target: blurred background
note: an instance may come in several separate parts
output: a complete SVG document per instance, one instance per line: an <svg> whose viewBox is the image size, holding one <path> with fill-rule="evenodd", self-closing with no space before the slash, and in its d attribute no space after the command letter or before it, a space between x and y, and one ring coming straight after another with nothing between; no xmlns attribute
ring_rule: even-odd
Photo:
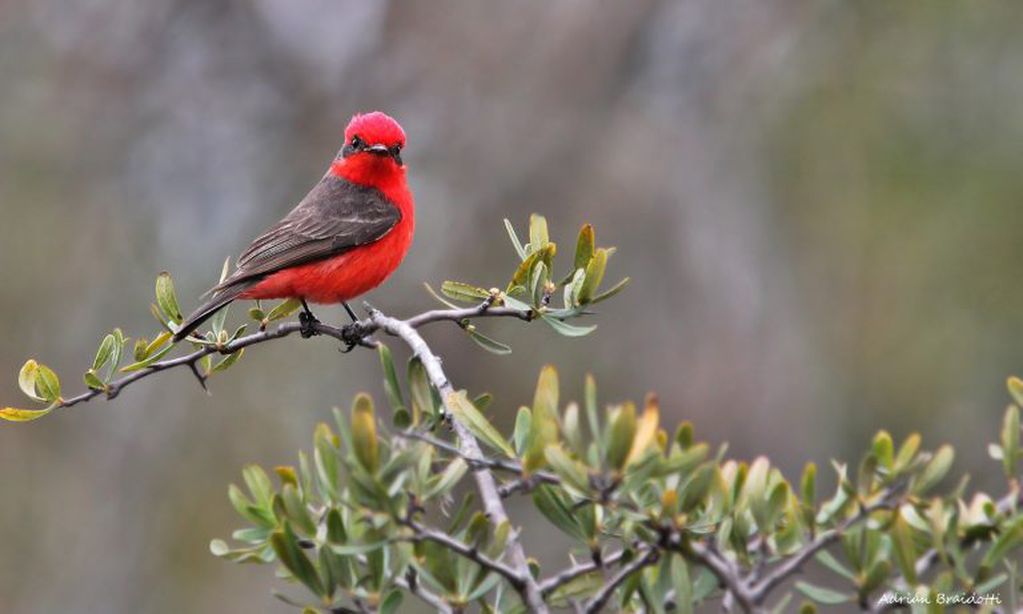
<svg viewBox="0 0 1023 614"><path fill-rule="evenodd" d="M607 278L633 277L629 290L600 308L599 331L586 339L562 339L545 327L493 322L483 328L515 347L512 357L487 355L451 326L426 331L456 385L497 394L492 413L508 424L545 362L559 365L564 398L579 398L585 371L596 373L603 402L659 393L667 421L693 420L700 436L744 459L765 453L792 475L809 459L852 458L880 427L900 438L918 429L929 445L950 440L975 487L1002 488L984 447L997 433L1007 374L1023 372L1023 206L1023 3L869 3L793 0L486 3L228 0L12 1L0 3L0 401L25 406L14 377L28 356L48 363L75 391L101 337L115 325L136 337L156 330L147 309L157 272L171 270L186 310L215 279L223 261L291 207L322 174L352 112L380 108L400 119L408 133L407 162L418 205L417 239L403 268L368 299L391 314L411 314L433 305L421 286L448 278L501 286L515 263L500 220L509 216L523 232L529 212L543 212L566 249L585 220L596 224L599 244L619 246ZM129 388L113 402L93 402L27 425L0 428L0 612L286 612L270 595L270 568L231 565L208 554L208 543L240 524L225 495L244 463L286 464L311 441L312 426L363 389L383 400L376 356L366 351L341 356L332 342L293 339L253 349L205 395L187 372L173 372ZM544 560L563 562L565 543L535 531L526 544ZM342 311L321 308L319 316L341 322Z"/></svg>

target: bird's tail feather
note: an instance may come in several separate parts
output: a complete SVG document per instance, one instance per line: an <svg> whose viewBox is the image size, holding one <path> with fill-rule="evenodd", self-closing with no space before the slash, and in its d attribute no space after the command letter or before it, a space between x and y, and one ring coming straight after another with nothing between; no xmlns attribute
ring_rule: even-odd
<svg viewBox="0 0 1023 614"><path fill-rule="evenodd" d="M218 311L226 306L254 284L251 280L219 289L214 288L215 293L183 321L173 338L173 342L179 342L188 336Z"/></svg>

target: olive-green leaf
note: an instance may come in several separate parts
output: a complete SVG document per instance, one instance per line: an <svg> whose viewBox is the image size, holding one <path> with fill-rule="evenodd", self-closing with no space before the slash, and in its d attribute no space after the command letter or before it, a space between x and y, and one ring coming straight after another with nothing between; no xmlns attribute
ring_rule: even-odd
<svg viewBox="0 0 1023 614"><path fill-rule="evenodd" d="M1012 405L1006 410L1000 435L1003 468L1006 476L1012 480L1016 474L1016 468L1020 453L1020 408L1016 405Z"/></svg>
<svg viewBox="0 0 1023 614"><path fill-rule="evenodd" d="M537 214L530 214L529 230L530 242L528 246L529 250L534 252L544 248L549 244L549 236L547 222L544 216Z"/></svg>
<svg viewBox="0 0 1023 614"><path fill-rule="evenodd" d="M1019 405L1023 406L1023 380L1015 376L1010 376L1007 381L1007 388L1015 403Z"/></svg>
<svg viewBox="0 0 1023 614"><path fill-rule="evenodd" d="M575 254L573 270L581 269L585 270L595 253L595 234L593 226L587 222L581 228L578 236Z"/></svg>
<svg viewBox="0 0 1023 614"><path fill-rule="evenodd" d="M504 224L507 232L513 246L520 260L525 259L527 255L523 246L517 235L511 222L505 217Z"/></svg>
<svg viewBox="0 0 1023 614"><path fill-rule="evenodd" d="M456 420L458 420L486 445L505 454L510 458L514 458L515 454L513 449L497 430L476 408L467 397L465 391L461 390L450 394L447 399L447 404L450 408Z"/></svg>
<svg viewBox="0 0 1023 614"><path fill-rule="evenodd" d="M34 359L29 359L24 364L19 373L18 380L19 386L23 393L35 401L44 402L47 400L37 393L36 382L38 375L38 364Z"/></svg>
<svg viewBox="0 0 1023 614"><path fill-rule="evenodd" d="M470 284L454 281L444 281L441 286L441 292L450 299L473 303L477 303L490 297L490 291Z"/></svg>
<svg viewBox="0 0 1023 614"><path fill-rule="evenodd" d="M579 337L587 335L593 332L598 327L594 325L581 326L569 324L562 320L549 315L543 314L542 319L558 333L564 336L571 337Z"/></svg>
<svg viewBox="0 0 1023 614"><path fill-rule="evenodd" d="M172 279L169 273L165 271L159 274L157 278L155 291L158 306L165 317L174 324L180 324L184 318L177 300Z"/></svg>
<svg viewBox="0 0 1023 614"><path fill-rule="evenodd" d="M266 321L271 322L287 318L302 307L302 303L300 299L294 298L289 298L274 307L265 317Z"/></svg>
<svg viewBox="0 0 1023 614"><path fill-rule="evenodd" d="M351 430L355 456L363 467L371 474L375 473L379 466L379 454L376 424L372 400L366 393L359 393L353 403L351 417Z"/></svg>
<svg viewBox="0 0 1023 614"><path fill-rule="evenodd" d="M580 303L585 304L589 302L596 294L603 279L605 272L608 258L611 252L606 248L598 248L586 268L586 278L579 293L578 299Z"/></svg>
<svg viewBox="0 0 1023 614"><path fill-rule="evenodd" d="M941 447L936 451L931 459L917 477L912 486L911 492L916 495L921 495L925 494L945 477L950 469L954 458L954 451L952 447L946 444Z"/></svg>
<svg viewBox="0 0 1023 614"><path fill-rule="evenodd" d="M637 425L635 404L627 402L613 412L608 431L606 450L606 457L608 465L613 469L621 470L632 447Z"/></svg>
<svg viewBox="0 0 1023 614"><path fill-rule="evenodd" d="M284 566L294 577L305 585L315 594L319 596L326 596L326 591L313 565L298 545L296 536L289 523L285 522L282 530L276 531L271 535L270 540L271 545L278 558Z"/></svg>
<svg viewBox="0 0 1023 614"><path fill-rule="evenodd" d="M115 338L113 334L107 334L102 340L98 349L91 368L96 371L105 366L113 355L116 342Z"/></svg>
<svg viewBox="0 0 1023 614"><path fill-rule="evenodd" d="M403 397L392 355L390 350L387 345L383 343L378 343L378 350L381 366L384 373L384 380L383 382L386 395L393 411L396 412L403 410L405 406Z"/></svg>
<svg viewBox="0 0 1023 614"><path fill-rule="evenodd" d="M816 602L827 605L835 605L850 602L853 595L818 586L804 581L796 581L795 588L809 598Z"/></svg>
<svg viewBox="0 0 1023 614"><path fill-rule="evenodd" d="M38 419L53 411L53 407L39 410L22 409L11 407L4 407L0 409L0 419L12 422L26 422Z"/></svg>
<svg viewBox="0 0 1023 614"><path fill-rule="evenodd" d="M479 332L473 325L469 325L465 330L470 338L478 345L489 352L499 355L506 355L512 352L511 347Z"/></svg>

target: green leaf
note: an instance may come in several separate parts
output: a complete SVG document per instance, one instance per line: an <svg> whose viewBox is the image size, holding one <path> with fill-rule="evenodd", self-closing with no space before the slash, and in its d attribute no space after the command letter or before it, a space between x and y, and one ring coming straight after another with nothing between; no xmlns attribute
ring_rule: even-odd
<svg viewBox="0 0 1023 614"><path fill-rule="evenodd" d="M477 303L489 298L491 294L489 290L461 282L451 281L444 281L441 286L441 292L450 299L473 303Z"/></svg>
<svg viewBox="0 0 1023 614"><path fill-rule="evenodd" d="M915 567L917 555L913 540L912 531L901 510L895 516L891 530L893 547L896 561L903 575L911 586L916 583L916 576Z"/></svg>
<svg viewBox="0 0 1023 614"><path fill-rule="evenodd" d="M855 582L856 578L855 574L841 563L830 553L826 550L820 550L814 557L823 565L836 573L849 580Z"/></svg>
<svg viewBox="0 0 1023 614"><path fill-rule="evenodd" d="M947 474L951 466L954 459L954 451L951 446L946 444L939 448L934 455L914 481L911 490L912 494L917 495L923 495L940 482Z"/></svg>
<svg viewBox="0 0 1023 614"><path fill-rule="evenodd" d="M1006 410L1000 435L1003 467L1006 476L1011 479L1015 477L1017 464L1020 454L1020 410L1018 406L1012 405Z"/></svg>
<svg viewBox="0 0 1023 614"><path fill-rule="evenodd" d="M460 306L450 302L445 299L432 288L429 284L424 282L424 286L428 293L435 299L446 306L453 309L460 309Z"/></svg>
<svg viewBox="0 0 1023 614"><path fill-rule="evenodd" d="M534 252L545 248L549 243L549 236L547 223L544 216L537 214L531 214L529 228L530 242L528 246L529 250Z"/></svg>
<svg viewBox="0 0 1023 614"><path fill-rule="evenodd" d="M379 608L379 614L397 614L401 606L403 599L403 592L399 589L392 589L384 598Z"/></svg>
<svg viewBox="0 0 1023 614"><path fill-rule="evenodd" d="M539 511L558 528L567 534L581 541L587 541L588 537L578 522L564 498L560 495L557 489L545 484L534 490L533 501Z"/></svg>
<svg viewBox="0 0 1023 614"><path fill-rule="evenodd" d="M302 307L302 303L300 299L294 298L290 298L275 306L270 312L266 314L265 319L268 323L284 319L288 317L297 311Z"/></svg>
<svg viewBox="0 0 1023 614"><path fill-rule="evenodd" d="M24 363L19 373L18 380L19 386L23 393L35 401L44 402L47 400L37 393L36 380L37 382L39 364L34 360L30 359Z"/></svg>
<svg viewBox="0 0 1023 614"><path fill-rule="evenodd" d="M467 470L468 466L465 460L461 458L457 458L450 463L436 481L429 488L424 495L424 498L430 499L438 495L446 495L462 478Z"/></svg>
<svg viewBox="0 0 1023 614"><path fill-rule="evenodd" d="M169 273L165 271L159 274L157 278L155 290L157 303L163 315L171 322L176 325L181 323L184 319L179 305L176 296L172 279Z"/></svg>
<svg viewBox="0 0 1023 614"><path fill-rule="evenodd" d="M573 270L585 270L595 253L595 234L593 226L588 223L582 226L578 236L574 260Z"/></svg>
<svg viewBox="0 0 1023 614"><path fill-rule="evenodd" d="M569 324L552 316L544 314L540 317L552 328L561 335L569 337L579 337L587 335L593 332L597 327L596 325L580 326Z"/></svg>
<svg viewBox="0 0 1023 614"><path fill-rule="evenodd" d="M919 433L912 433L905 440L899 450L893 463L894 471L898 472L904 470L915 458L919 450L921 439Z"/></svg>
<svg viewBox="0 0 1023 614"><path fill-rule="evenodd" d="M853 596L830 589L822 587L803 581L798 581L794 584L796 589L815 602L827 605L835 605L850 602Z"/></svg>
<svg viewBox="0 0 1023 614"><path fill-rule="evenodd" d="M61 388L59 380L57 376L50 368L43 364L37 364L35 376L35 388L40 397L44 400L51 403L56 403L60 401Z"/></svg>
<svg viewBox="0 0 1023 614"><path fill-rule="evenodd" d="M582 437L579 414L579 405L575 402L570 402L566 407L563 417L562 424L562 431L565 439L569 445L572 451L576 453L579 457L585 457L585 448Z"/></svg>
<svg viewBox="0 0 1023 614"><path fill-rule="evenodd" d="M104 390L106 387L105 383L100 379L93 369L89 369L83 376L83 380L88 388L96 390Z"/></svg>
<svg viewBox="0 0 1023 614"><path fill-rule="evenodd" d="M516 455L522 455L525 453L526 445L529 436L531 423L531 410L526 407L520 407L516 416L513 434L513 439Z"/></svg>
<svg viewBox="0 0 1023 614"><path fill-rule="evenodd" d="M361 464L371 475L375 473L379 466L379 454L376 424L372 399L363 392L356 396L352 406L351 423L352 441L355 455Z"/></svg>
<svg viewBox="0 0 1023 614"><path fill-rule="evenodd" d="M433 392L424 366L416 355L409 359L407 370L408 385L413 415L413 423L418 424L420 414L434 415L435 411Z"/></svg>
<svg viewBox="0 0 1023 614"><path fill-rule="evenodd" d="M530 473L544 466L546 459L546 449L548 445L557 441L558 432L557 417L559 394L559 387L557 371L553 366L547 365L542 369L538 379L531 415L529 435L526 442L526 451L523 464L523 472Z"/></svg>
<svg viewBox="0 0 1023 614"><path fill-rule="evenodd" d="M579 293L579 303L584 304L589 303L595 295L603 279L605 273L607 262L611 252L608 248L598 248L586 268L586 278Z"/></svg>
<svg viewBox="0 0 1023 614"><path fill-rule="evenodd" d="M470 338L478 345L489 352L499 355L506 355L512 352L511 347L503 343L497 341L483 334L476 330L475 326L470 324L465 329Z"/></svg>
<svg viewBox="0 0 1023 614"><path fill-rule="evenodd" d="M631 281L631 278L625 277L612 287L609 289L591 298L588 304L596 304L611 298L619 293L626 288Z"/></svg>
<svg viewBox="0 0 1023 614"><path fill-rule="evenodd" d="M558 443L552 443L546 447L546 460L557 475L561 478L563 485L575 489L580 497L589 491L589 481L585 467L572 459Z"/></svg>
<svg viewBox="0 0 1023 614"><path fill-rule="evenodd" d="M1013 550L1023 544L1023 517L1019 517L1002 531L995 540L982 559L980 576L982 581L1006 555Z"/></svg>
<svg viewBox="0 0 1023 614"><path fill-rule="evenodd" d="M464 390L449 394L446 404L450 407L455 418L468 428L474 435L491 448L501 451L509 457L514 458L515 454L513 449L497 430L475 407L468 399Z"/></svg>
<svg viewBox="0 0 1023 614"><path fill-rule="evenodd" d="M405 406L400 385L391 352L387 345L383 343L378 343L378 351L382 369L384 373L384 378L383 382L386 395L393 411L398 412L404 409Z"/></svg>
<svg viewBox="0 0 1023 614"><path fill-rule="evenodd" d="M244 348L242 348L228 355L214 365L211 370L213 372L219 372L227 370L241 358L244 352Z"/></svg>
<svg viewBox="0 0 1023 614"><path fill-rule="evenodd" d="M1007 384L1008 391L1017 405L1023 405L1023 380L1016 376L1008 377Z"/></svg>
<svg viewBox="0 0 1023 614"><path fill-rule="evenodd" d="M613 413L608 433L606 452L607 463L612 469L621 470L631 449L636 429L636 415L635 405L630 402L626 402Z"/></svg>
<svg viewBox="0 0 1023 614"><path fill-rule="evenodd" d="M506 217L504 220L505 227L512 244L520 260L524 260L527 255L524 248L517 235L511 222Z"/></svg>
<svg viewBox="0 0 1023 614"><path fill-rule="evenodd" d="M893 467L894 459L894 445L890 434L886 431L882 430L875 435L873 442L873 452L880 466L890 470Z"/></svg>
<svg viewBox="0 0 1023 614"><path fill-rule="evenodd" d="M52 407L40 410L21 409L12 407L4 407L0 409L0 419L12 422L26 422L38 419L51 412L54 408Z"/></svg>
<svg viewBox="0 0 1023 614"><path fill-rule="evenodd" d="M278 558L284 566L294 577L305 585L315 594L319 596L326 596L327 592L322 584L314 566L302 551L297 542L297 538L291 528L289 523L285 522L282 530L274 532L270 538L271 545Z"/></svg>
<svg viewBox="0 0 1023 614"><path fill-rule="evenodd" d="M107 364L114 353L114 349L116 344L116 340L113 334L107 334L101 342L91 368L93 371L97 371Z"/></svg>

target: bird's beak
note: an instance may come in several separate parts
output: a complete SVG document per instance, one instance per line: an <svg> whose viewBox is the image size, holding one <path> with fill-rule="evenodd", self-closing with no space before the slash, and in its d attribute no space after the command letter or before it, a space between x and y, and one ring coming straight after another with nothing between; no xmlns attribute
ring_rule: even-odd
<svg viewBox="0 0 1023 614"><path fill-rule="evenodd" d="M381 156L390 155L390 150L386 145L382 144L376 144L366 148L365 151Z"/></svg>

